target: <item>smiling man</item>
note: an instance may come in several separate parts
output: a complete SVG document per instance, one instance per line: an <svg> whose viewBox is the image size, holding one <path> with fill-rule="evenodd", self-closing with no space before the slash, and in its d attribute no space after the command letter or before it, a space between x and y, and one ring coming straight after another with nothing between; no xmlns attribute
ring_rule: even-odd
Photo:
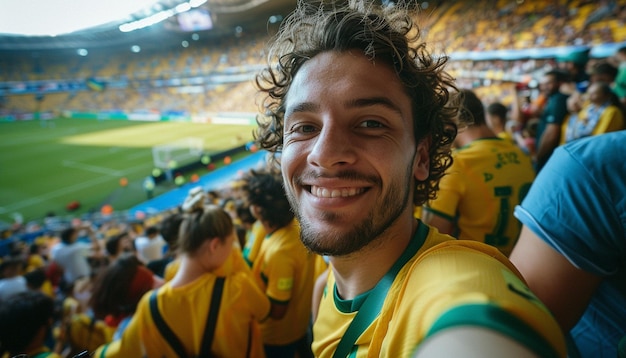
<svg viewBox="0 0 626 358"><path fill-rule="evenodd" d="M268 95L264 104L267 117L260 119L257 140L263 148L279 154L285 190L301 227L301 240L310 250L330 257L331 268L314 327L313 351L316 357L358 357L457 356L471 352L478 356L566 356L562 334L551 315L527 288L516 269L495 249L480 243L456 241L413 218L413 208L434 197L440 179L451 163L450 146L456 134L456 109L448 105L453 79L443 71L446 58L431 56L424 44L408 36L416 33L406 9L351 1L349 5L317 4L301 1L296 10L284 23L271 49L269 66L257 79L258 87Z"/></svg>

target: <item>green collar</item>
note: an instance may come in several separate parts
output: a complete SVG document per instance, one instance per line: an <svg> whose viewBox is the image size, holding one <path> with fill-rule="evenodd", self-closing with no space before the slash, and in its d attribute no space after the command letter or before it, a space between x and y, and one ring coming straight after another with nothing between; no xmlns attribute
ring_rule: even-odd
<svg viewBox="0 0 626 358"><path fill-rule="evenodd" d="M385 275L377 284L373 289L359 296L366 296L354 298L350 304L350 309L357 309L358 311L341 339L332 358L343 358L347 356L356 349L355 343L358 338L371 324L379 315L389 290L393 283L398 273L404 266L417 252L424 242L429 232L429 227L418 220L418 227L414 236L406 249ZM334 296L337 307L341 310L337 303L338 296L335 283ZM350 299L343 302L350 302Z"/></svg>

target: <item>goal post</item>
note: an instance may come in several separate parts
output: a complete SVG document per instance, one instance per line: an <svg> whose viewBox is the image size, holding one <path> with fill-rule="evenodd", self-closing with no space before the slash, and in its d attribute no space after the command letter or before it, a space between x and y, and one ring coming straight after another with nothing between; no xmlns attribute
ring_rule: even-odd
<svg viewBox="0 0 626 358"><path fill-rule="evenodd" d="M204 152L204 141L202 138L194 137L187 137L176 141L167 143L166 143L152 147L153 161L155 167L164 170L174 169L199 161Z"/></svg>

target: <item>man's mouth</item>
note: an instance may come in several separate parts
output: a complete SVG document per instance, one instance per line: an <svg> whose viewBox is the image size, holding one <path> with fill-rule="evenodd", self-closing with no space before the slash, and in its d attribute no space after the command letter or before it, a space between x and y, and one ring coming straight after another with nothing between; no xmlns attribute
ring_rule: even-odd
<svg viewBox="0 0 626 358"><path fill-rule="evenodd" d="M366 188L361 187L359 188L350 187L342 188L326 188L312 185L309 188L310 193L315 196L321 198L345 198L355 196L360 194L366 191Z"/></svg>

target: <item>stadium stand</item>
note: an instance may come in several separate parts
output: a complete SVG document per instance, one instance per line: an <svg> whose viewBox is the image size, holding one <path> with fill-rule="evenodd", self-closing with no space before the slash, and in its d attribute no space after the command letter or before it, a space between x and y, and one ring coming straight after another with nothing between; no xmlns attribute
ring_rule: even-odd
<svg viewBox="0 0 626 358"><path fill-rule="evenodd" d="M171 50L112 56L107 53L84 57L73 56L25 57L0 56L0 118L7 120L24 118L61 116L65 111L97 113L145 112L150 113L181 113L189 118L220 112L257 112L258 104L253 101L256 91L250 79L264 59L264 45L270 36L262 34L223 37L211 43L197 44L178 51ZM597 2L575 0L550 3L539 1L510 2L503 0L484 0L474 2L446 1L436 3L416 13L428 43L452 56L449 70L457 79L460 86L474 88L487 104L497 100L510 106L516 94L514 83L531 84L543 72L558 65L555 53L548 50L559 49L558 53L583 47L591 50L591 63L610 57L626 39L626 0ZM471 56L492 54L503 56L502 50L519 50L511 58L476 60ZM85 84L91 78L104 84L102 89L89 89ZM541 54L535 58L529 58L529 53Z"/></svg>

